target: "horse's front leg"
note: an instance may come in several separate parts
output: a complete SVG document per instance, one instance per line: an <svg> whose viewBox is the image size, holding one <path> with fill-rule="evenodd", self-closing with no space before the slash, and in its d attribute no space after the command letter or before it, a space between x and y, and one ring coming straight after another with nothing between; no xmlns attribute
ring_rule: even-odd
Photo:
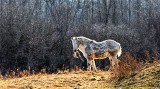
<svg viewBox="0 0 160 89"><path fill-rule="evenodd" d="M94 71L98 71L97 70L94 59L89 56L88 59L88 69L90 72L93 68Z"/></svg>
<svg viewBox="0 0 160 89"><path fill-rule="evenodd" d="M90 59L89 59L87 63L88 68L86 69L89 71L91 71L92 66L91 68L92 64L92 63Z"/></svg>
<svg viewBox="0 0 160 89"><path fill-rule="evenodd" d="M96 60L92 59L92 67L94 71L97 71L96 64L95 65L95 61Z"/></svg>
<svg viewBox="0 0 160 89"><path fill-rule="evenodd" d="M90 57L86 57L87 61L87 70L90 71L91 71L91 67L92 63Z"/></svg>

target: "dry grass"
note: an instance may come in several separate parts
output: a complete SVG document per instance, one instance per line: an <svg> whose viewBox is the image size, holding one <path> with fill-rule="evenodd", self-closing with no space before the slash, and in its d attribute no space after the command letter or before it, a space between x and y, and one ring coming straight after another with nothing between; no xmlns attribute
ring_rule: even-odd
<svg viewBox="0 0 160 89"><path fill-rule="evenodd" d="M139 62L137 60L134 56L131 55L133 54L131 54L128 52L124 54L120 59L119 64L119 68L115 68L113 71L115 75L115 78L118 78L120 80L126 77L133 76L134 75L143 68L143 64L142 64Z"/></svg>
<svg viewBox="0 0 160 89"><path fill-rule="evenodd" d="M114 75L115 73L114 80L112 82L115 88L116 87L121 87L125 89L153 89L151 88L155 89L159 89L160 87L160 60L156 59L154 59L153 63L150 63L148 58L149 58L149 54L146 53L146 58L147 60L145 64L143 64L137 61L135 61L139 59L134 59L136 58L129 53L127 53L121 58L120 67L118 69L114 69Z"/></svg>
<svg viewBox="0 0 160 89"><path fill-rule="evenodd" d="M56 89L54 88L63 89L74 89L72 88L79 89L77 88L86 89L100 88L103 89L113 89L112 85L107 82L109 81L112 74L113 73L102 71L95 72L83 71L74 71L70 72L66 71L62 72L61 71L56 74L38 74L24 77L20 78L8 78L4 80L5 79L0 79L0 89Z"/></svg>
<svg viewBox="0 0 160 89"><path fill-rule="evenodd" d="M102 71L98 70L97 72L86 71L82 71L82 70L77 68L76 71L73 71L69 72L69 70L59 71L55 74L46 74L44 69L40 72L42 73L35 74L31 74L27 71L23 71L18 75L15 74L15 72L9 73L8 74L6 79L0 79L0 89L56 89L83 89L94 89L96 88L101 89L128 88L147 88L160 87L159 83L160 81L160 60L156 60L152 63L151 64L147 62L145 65L137 61L139 59L137 59L129 53L125 53L120 59L119 66L120 67L110 72L108 71ZM149 57L148 53L147 55L146 53L146 58Z"/></svg>
<svg viewBox="0 0 160 89"><path fill-rule="evenodd" d="M143 70L141 70L136 74L134 76L126 77L122 80L120 81L114 81L114 85L117 87L122 87L127 89L131 88L129 89L133 88L131 89L159 89L160 87L160 60L157 60L157 61L151 64L146 65L141 69Z"/></svg>

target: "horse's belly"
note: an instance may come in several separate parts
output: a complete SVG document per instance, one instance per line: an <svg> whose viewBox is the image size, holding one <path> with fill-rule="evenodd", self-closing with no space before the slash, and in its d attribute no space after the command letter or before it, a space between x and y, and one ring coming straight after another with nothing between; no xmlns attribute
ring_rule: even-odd
<svg viewBox="0 0 160 89"><path fill-rule="evenodd" d="M109 57L109 53L107 52L102 54L95 53L91 56L95 59L104 59L108 57Z"/></svg>

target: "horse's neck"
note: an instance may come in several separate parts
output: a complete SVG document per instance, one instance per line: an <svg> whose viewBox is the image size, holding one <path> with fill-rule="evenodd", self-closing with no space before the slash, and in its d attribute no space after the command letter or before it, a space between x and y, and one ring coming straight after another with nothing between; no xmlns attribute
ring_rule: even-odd
<svg viewBox="0 0 160 89"><path fill-rule="evenodd" d="M81 41L78 48L82 53L84 52L85 54L85 49L88 43L88 40L83 41L85 40L81 40Z"/></svg>
<svg viewBox="0 0 160 89"><path fill-rule="evenodd" d="M86 50L85 50L88 45L90 42L90 40L86 39L85 40L81 40L81 43L80 41L81 44L80 43L78 49L82 52L84 57L87 58Z"/></svg>
<svg viewBox="0 0 160 89"><path fill-rule="evenodd" d="M87 57L86 50L85 52L86 45L84 45L80 44L78 48L82 53L85 58L87 58Z"/></svg>
<svg viewBox="0 0 160 89"><path fill-rule="evenodd" d="M86 45L82 44L84 45L80 44L78 48L81 52L85 52Z"/></svg>

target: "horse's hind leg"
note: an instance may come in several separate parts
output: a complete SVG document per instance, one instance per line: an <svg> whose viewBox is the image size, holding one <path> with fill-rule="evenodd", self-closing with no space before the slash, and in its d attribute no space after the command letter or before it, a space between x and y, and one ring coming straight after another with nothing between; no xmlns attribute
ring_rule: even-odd
<svg viewBox="0 0 160 89"><path fill-rule="evenodd" d="M119 60L116 58L115 57L116 63L116 67L119 68Z"/></svg>
<svg viewBox="0 0 160 89"><path fill-rule="evenodd" d="M111 68L114 69L115 67L115 62L113 58L111 61Z"/></svg>
<svg viewBox="0 0 160 89"><path fill-rule="evenodd" d="M115 67L115 61L114 57L109 57L110 61L110 69L108 70L112 71Z"/></svg>
<svg viewBox="0 0 160 89"><path fill-rule="evenodd" d="M118 68L119 67L118 62L118 60L116 56L112 58L112 62L113 68Z"/></svg>

